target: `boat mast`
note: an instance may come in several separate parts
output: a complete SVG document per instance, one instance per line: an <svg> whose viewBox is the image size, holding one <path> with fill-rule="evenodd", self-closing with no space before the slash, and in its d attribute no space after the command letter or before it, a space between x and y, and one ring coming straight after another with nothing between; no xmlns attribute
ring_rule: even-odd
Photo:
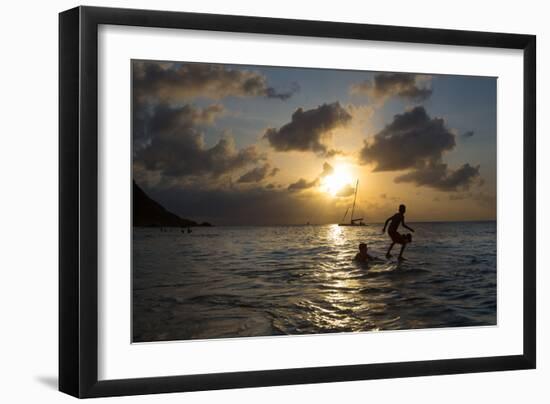
<svg viewBox="0 0 550 404"><path fill-rule="evenodd" d="M344 215L341 221L341 223L344 223L345 219L345 217L346 217L349 210L349 206L348 206Z"/></svg>
<svg viewBox="0 0 550 404"><path fill-rule="evenodd" d="M358 187L358 181L357 179L356 185L354 197L354 200L351 214L350 223L353 224L354 208L355 210L356 199Z"/></svg>

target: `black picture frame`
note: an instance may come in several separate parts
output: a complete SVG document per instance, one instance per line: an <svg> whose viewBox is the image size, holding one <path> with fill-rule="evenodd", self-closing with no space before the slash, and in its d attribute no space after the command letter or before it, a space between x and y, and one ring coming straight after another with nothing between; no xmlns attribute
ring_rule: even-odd
<svg viewBox="0 0 550 404"><path fill-rule="evenodd" d="M536 158L536 36L527 35L418 28L286 19L92 7L77 7L59 14L59 285L59 390L79 398L283 385L495 371L535 368L536 364ZM465 46L518 49L523 51L524 68L523 113L524 168L523 301L523 354L507 356L289 369L98 381L98 84L98 28L100 24L284 35Z"/></svg>

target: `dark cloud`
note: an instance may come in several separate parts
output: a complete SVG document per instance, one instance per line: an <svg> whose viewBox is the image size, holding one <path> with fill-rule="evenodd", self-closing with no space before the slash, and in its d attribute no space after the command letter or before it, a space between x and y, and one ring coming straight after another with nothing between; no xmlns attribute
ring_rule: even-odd
<svg viewBox="0 0 550 404"><path fill-rule="evenodd" d="M352 86L351 89L352 94L364 94L378 101L384 101L390 97L395 96L418 101L423 101L430 97L432 93L431 89L427 87L420 87L419 84L422 78L426 78L427 76L405 73L381 73L375 75L373 80L359 83Z"/></svg>
<svg viewBox="0 0 550 404"><path fill-rule="evenodd" d="M443 153L451 150L456 146L455 135L446 127L443 119L429 117L424 108L420 106L408 111L394 116L394 120L382 130L376 134L371 142L366 142L360 152L360 161L365 164L376 164L374 171L389 171L402 170L416 167L421 163L428 161L440 161Z"/></svg>
<svg viewBox="0 0 550 404"><path fill-rule="evenodd" d="M220 116L224 113L224 107L220 104L213 104L203 108L197 108L192 105L188 104L176 107L166 103L159 103L154 105L140 104L134 104L132 129L133 133L134 154L149 145L153 137L165 136L174 132L188 130L199 125L207 125L211 124Z"/></svg>
<svg viewBox="0 0 550 404"><path fill-rule="evenodd" d="M168 134L173 134L174 131L179 131L200 125L210 124L223 113L224 109L221 104L214 104L201 109L188 104L181 107L175 107L165 104L157 104L154 108L152 113L146 123L142 126L154 136L162 136Z"/></svg>
<svg viewBox="0 0 550 404"><path fill-rule="evenodd" d="M245 173L236 181L239 183L255 183L260 182L265 179L269 177L275 176L278 172L280 168L274 167L272 169L271 164L267 163L261 166L256 167Z"/></svg>
<svg viewBox="0 0 550 404"><path fill-rule="evenodd" d="M311 151L320 154L325 154L329 152L324 141L330 137L332 130L347 125L351 120L351 115L341 106L339 102L328 104L323 104L316 108L308 110L298 109L292 114L291 121L278 129L272 128L267 129L264 136L275 150L280 151Z"/></svg>
<svg viewBox="0 0 550 404"><path fill-rule="evenodd" d="M292 192L299 191L311 188L319 184L319 179L315 179L311 181L307 181L306 179L300 178L299 180L294 183L290 184L287 189Z"/></svg>
<svg viewBox="0 0 550 404"><path fill-rule="evenodd" d="M333 173L334 169L328 162L324 162L322 170L318 177L310 181L306 180L307 179L301 178L296 182L290 184L287 189L293 192L299 191L311 188L317 186L320 182L322 178Z"/></svg>
<svg viewBox="0 0 550 404"><path fill-rule="evenodd" d="M463 139L464 138L469 138L474 136L474 131L468 131L462 134Z"/></svg>
<svg viewBox="0 0 550 404"><path fill-rule="evenodd" d="M285 92L280 92L272 87L268 86L266 77L258 72L234 68L224 65L196 63L165 63L150 61L133 61L133 87L134 97L137 102L154 101L174 103L194 97L204 97L214 99L218 99L229 96L259 96L286 100L299 90L299 86L293 83L291 89Z"/></svg>
<svg viewBox="0 0 550 404"><path fill-rule="evenodd" d="M241 149L237 149L232 138L228 136L222 136L217 143L210 147L205 144L201 126L212 122L214 118L224 110L217 104L204 108L199 108L189 105L181 107L173 107L161 104L153 108L147 121L144 125L148 140L141 148L135 151L134 161L143 166L147 170L160 172L164 176L178 177L195 175L209 175L215 178L227 173L253 165L266 159L265 155L259 153L255 147L251 146Z"/></svg>
<svg viewBox="0 0 550 404"><path fill-rule="evenodd" d="M374 171L388 171L411 170L395 178L396 183L410 182L420 186L426 186L443 191L450 191L467 190L473 184L480 181L480 165L474 166L467 163L456 169L451 169L443 161L443 154L455 149L456 143L455 135L447 128L442 118L430 118L423 107L419 106L411 110L395 116L393 121L374 136L373 140L365 143L360 152L360 161L365 164L375 164Z"/></svg>
<svg viewBox="0 0 550 404"><path fill-rule="evenodd" d="M265 96L269 98L276 98L285 101L290 98L296 93L300 91L300 87L298 83L294 82L291 85L290 89L286 91L278 91L272 87L269 87L266 89Z"/></svg>
<svg viewBox="0 0 550 404"><path fill-rule="evenodd" d="M428 186L443 191L447 191L468 190L470 187L479 176L479 172L480 166L472 166L467 163L455 170L449 169L446 163L430 163L423 167L412 171L403 175L396 177L394 181L397 183L410 182L420 186Z"/></svg>
<svg viewBox="0 0 550 404"><path fill-rule="evenodd" d="M224 111L223 105L217 103L203 108L199 108L189 103L181 104L190 98L195 97L218 99L229 96L258 96L286 100L299 90L298 83L293 83L288 90L280 91L268 85L266 77L258 72L222 65L195 63L173 63L134 61L133 66L133 154L135 165L140 167L140 173L149 178L153 177L150 172L156 172L161 178L206 175L216 178L222 175L253 166L266 160L265 154L259 153L254 146L237 149L232 138L222 133L218 142L210 146L205 145L203 133L205 126L211 125ZM264 173L265 166L259 166L240 176L239 183L261 181L260 176L273 176L278 169Z"/></svg>
<svg viewBox="0 0 550 404"><path fill-rule="evenodd" d="M331 158L337 156L343 156L347 154L344 151L335 149L329 149L331 150L327 150L324 154L324 157L329 158Z"/></svg>

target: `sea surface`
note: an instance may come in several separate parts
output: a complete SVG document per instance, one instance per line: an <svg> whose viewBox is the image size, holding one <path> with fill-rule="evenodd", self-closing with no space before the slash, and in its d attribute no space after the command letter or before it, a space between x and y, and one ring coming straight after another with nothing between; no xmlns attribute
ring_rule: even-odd
<svg viewBox="0 0 550 404"><path fill-rule="evenodd" d="M446 223L409 223L416 231L404 254L406 261L396 261L400 246L395 245L391 260L384 257L390 238L381 232L382 225L369 225L358 227L340 227L336 225L253 227L198 227L187 233L177 229L133 228L133 342L351 332L447 327L496 325L496 222L450 222ZM353 262L360 241L368 244L369 254L382 258L367 265Z"/></svg>

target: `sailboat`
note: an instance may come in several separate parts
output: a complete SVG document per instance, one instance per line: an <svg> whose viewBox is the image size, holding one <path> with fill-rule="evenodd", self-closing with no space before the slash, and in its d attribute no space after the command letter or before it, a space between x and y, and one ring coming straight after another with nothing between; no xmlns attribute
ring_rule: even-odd
<svg viewBox="0 0 550 404"><path fill-rule="evenodd" d="M353 205L352 204L352 209L349 223L345 223L345 219L349 210L349 206L347 209L342 219L342 223L339 223L338 226L364 226L363 218L353 218L356 204L356 200L358 188L358 180L357 180L355 189Z"/></svg>

